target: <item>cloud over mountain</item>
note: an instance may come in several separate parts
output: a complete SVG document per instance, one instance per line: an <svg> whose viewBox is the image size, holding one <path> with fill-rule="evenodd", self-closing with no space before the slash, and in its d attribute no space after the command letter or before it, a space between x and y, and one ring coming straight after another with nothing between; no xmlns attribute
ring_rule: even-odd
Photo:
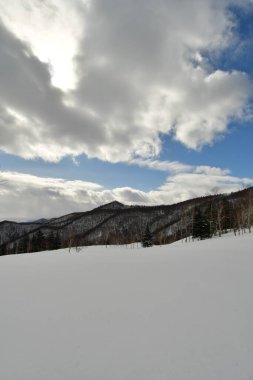
<svg viewBox="0 0 253 380"><path fill-rule="evenodd" d="M148 205L171 204L203 195L235 191L239 190L244 186L253 185L253 179L245 178L239 178L230 176L229 171L217 168L205 167L197 167L187 172L175 173L169 176L163 185L151 191L144 191L131 187L117 187L110 189L104 187L98 184L79 180L66 180L58 178L48 178L16 172L0 172L0 194L1 198L0 213L2 219L16 220L17 217L23 220L31 220L43 217L48 218L62 215L73 212L86 211L103 204L116 200L126 204L144 204Z"/></svg>

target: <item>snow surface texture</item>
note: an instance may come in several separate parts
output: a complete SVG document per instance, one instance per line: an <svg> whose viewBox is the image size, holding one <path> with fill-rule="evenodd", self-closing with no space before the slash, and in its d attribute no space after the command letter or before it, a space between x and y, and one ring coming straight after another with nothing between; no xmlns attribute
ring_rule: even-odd
<svg viewBox="0 0 253 380"><path fill-rule="evenodd" d="M168 246L138 249L94 247L84 248L79 254L62 250L53 252L0 257L0 300L1 304L0 323L1 334L0 345L0 380L7 380L152 380L253 380L253 254L252 250L253 234L237 237L230 236L204 241L185 244L179 242Z"/></svg>

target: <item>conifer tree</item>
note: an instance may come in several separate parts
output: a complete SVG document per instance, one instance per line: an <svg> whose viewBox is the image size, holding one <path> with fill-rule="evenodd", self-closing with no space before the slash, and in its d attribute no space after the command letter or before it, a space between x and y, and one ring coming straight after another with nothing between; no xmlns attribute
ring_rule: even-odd
<svg viewBox="0 0 253 380"><path fill-rule="evenodd" d="M57 232L54 239L54 249L58 249L61 248L61 240L58 232Z"/></svg>
<svg viewBox="0 0 253 380"><path fill-rule="evenodd" d="M199 207L195 207L193 221L192 231L192 235L193 239L198 238L200 237L201 233L201 212Z"/></svg>
<svg viewBox="0 0 253 380"><path fill-rule="evenodd" d="M208 210L205 211L198 206L198 207L195 208L193 223L193 227L192 236L194 238L198 238L201 240L212 237L212 234L210 230L210 215L208 215Z"/></svg>
<svg viewBox="0 0 253 380"><path fill-rule="evenodd" d="M37 233L37 237L38 249L40 251L44 251L46 248L46 244L45 237L41 230L40 229Z"/></svg>
<svg viewBox="0 0 253 380"><path fill-rule="evenodd" d="M2 244L0 247L0 256L8 254L7 253L7 249L6 244Z"/></svg>
<svg viewBox="0 0 253 380"><path fill-rule="evenodd" d="M149 227L147 224L147 226L142 239L142 245L144 248L153 246L153 238Z"/></svg>
<svg viewBox="0 0 253 380"><path fill-rule="evenodd" d="M47 249L49 250L53 250L55 246L55 237L53 232L52 229L48 237L47 238Z"/></svg>
<svg viewBox="0 0 253 380"><path fill-rule="evenodd" d="M28 250L28 245L29 239L28 241L28 236L25 236L19 240L17 247L16 246L15 244L13 248L14 253L16 253L17 250L17 253L26 253Z"/></svg>
<svg viewBox="0 0 253 380"><path fill-rule="evenodd" d="M45 238L41 230L38 230L33 236L31 242L31 248L33 252L44 251L46 248L46 243Z"/></svg>

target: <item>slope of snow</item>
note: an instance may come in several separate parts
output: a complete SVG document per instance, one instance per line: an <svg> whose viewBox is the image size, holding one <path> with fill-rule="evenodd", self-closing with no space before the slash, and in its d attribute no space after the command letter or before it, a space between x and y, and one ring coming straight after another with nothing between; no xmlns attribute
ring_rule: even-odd
<svg viewBox="0 0 253 380"><path fill-rule="evenodd" d="M230 236L188 244L179 242L171 245L146 249L137 249L94 247L85 248L79 253L70 253L66 250L44 253L0 257L0 300L1 304L0 323L0 379L7 380L208 380L253 380L253 254L252 250L253 234L234 237Z"/></svg>

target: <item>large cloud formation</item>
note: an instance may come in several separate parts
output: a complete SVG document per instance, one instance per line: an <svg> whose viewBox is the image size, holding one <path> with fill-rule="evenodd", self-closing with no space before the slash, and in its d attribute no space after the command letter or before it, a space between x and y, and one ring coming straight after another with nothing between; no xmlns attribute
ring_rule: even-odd
<svg viewBox="0 0 253 380"><path fill-rule="evenodd" d="M51 28L54 20L54 33L66 33L66 47L63 42L57 46L64 67L64 56L69 52L67 67L72 71L73 83L68 86L64 80L64 71L56 78L53 72L60 66L52 52L57 41L50 42L50 35L38 40L38 47L34 41L32 29L18 35L18 28L13 27L18 21L18 13L14 13L19 2L14 0L3 15L3 22L0 29L0 150L27 158L40 157L49 161L57 161L66 155L76 156L83 153L89 156L113 162L123 161L130 162L135 159L143 160L158 155L161 150L161 135L168 134L188 147L196 149L213 142L217 137L226 133L230 120L247 118L248 102L252 92L252 85L246 74L236 71L227 72L213 68L207 58L211 54L217 54L229 45L236 31L236 20L229 8L233 0L111 0L73 1L47 0L42 8L40 0L28 1L29 6L24 10L31 19L39 13L37 33L41 26ZM69 22L72 27L65 29L67 13L71 15ZM47 59L45 40L51 48ZM240 6L247 6L248 1L240 1ZM75 21L79 28L74 27Z"/></svg>
<svg viewBox="0 0 253 380"><path fill-rule="evenodd" d="M202 166L200 167L193 167L187 171L170 175L164 184L156 189L146 192L135 188L127 187L108 189L97 184L78 180L67 180L56 178L45 178L27 174L7 171L0 173L0 194L1 200L0 209L1 221L3 219L24 221L37 219L43 217L47 218L54 217L77 211L86 211L105 203L117 200L126 204L143 204L147 205L164 204L171 204L202 195L235 191L240 189L244 186L252 185L253 180L246 178L238 178L231 176L228 170L223 170L216 168ZM163 165L159 169L161 170L165 169ZM156 161L155 166L159 165Z"/></svg>

